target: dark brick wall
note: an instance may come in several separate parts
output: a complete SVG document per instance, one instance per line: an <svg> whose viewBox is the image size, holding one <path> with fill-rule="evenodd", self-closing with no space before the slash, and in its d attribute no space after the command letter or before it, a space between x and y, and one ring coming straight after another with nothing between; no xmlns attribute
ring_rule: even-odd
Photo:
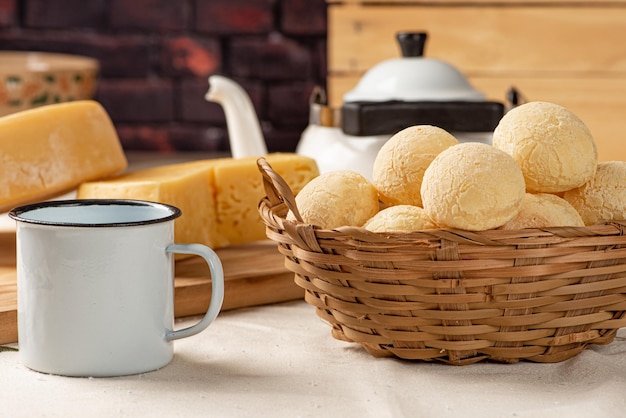
<svg viewBox="0 0 626 418"><path fill-rule="evenodd" d="M255 105L270 151L293 151L308 121L308 97L314 85L326 85L326 0L14 0L0 0L0 50L31 50L83 54L100 60L101 72L95 99L104 105L114 121L125 149L159 150L165 152L176 150L223 151L229 149L224 113L219 105L204 100L210 74L220 74L234 79L246 89Z"/></svg>

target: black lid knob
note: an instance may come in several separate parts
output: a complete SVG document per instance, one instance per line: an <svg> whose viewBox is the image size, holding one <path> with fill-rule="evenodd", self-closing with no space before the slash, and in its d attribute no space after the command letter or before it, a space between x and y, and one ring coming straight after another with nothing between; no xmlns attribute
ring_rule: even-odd
<svg viewBox="0 0 626 418"><path fill-rule="evenodd" d="M418 57L423 56L424 49L427 37L427 32L401 32L396 35L396 37L400 45L401 52L403 57Z"/></svg>

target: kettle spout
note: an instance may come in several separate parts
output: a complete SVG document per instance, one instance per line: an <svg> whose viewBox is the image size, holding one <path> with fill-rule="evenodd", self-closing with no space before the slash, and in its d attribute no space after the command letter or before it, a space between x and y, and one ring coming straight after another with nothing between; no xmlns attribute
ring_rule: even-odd
<svg viewBox="0 0 626 418"><path fill-rule="evenodd" d="M209 89L205 96L206 100L218 103L223 107L225 115L230 143L231 151L233 158L238 158L254 156L262 156L268 153L258 119L249 96L241 86L232 80L222 76L217 75L209 76Z"/></svg>

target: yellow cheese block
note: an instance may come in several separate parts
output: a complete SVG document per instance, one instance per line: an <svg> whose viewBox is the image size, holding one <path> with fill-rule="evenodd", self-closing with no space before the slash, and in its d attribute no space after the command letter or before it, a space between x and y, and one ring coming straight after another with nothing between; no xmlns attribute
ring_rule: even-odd
<svg viewBox="0 0 626 418"><path fill-rule="evenodd" d="M127 167L127 161L115 129L107 113L101 105L94 101L87 100L45 106L0 117L0 213L19 205L45 199L73 189L82 182L99 179L121 172Z"/></svg>
<svg viewBox="0 0 626 418"><path fill-rule="evenodd" d="M215 182L217 193L217 213L219 232L231 244L236 244L266 239L265 226L258 211L258 204L265 195L262 178L256 163L257 157L243 159L229 159L220 161L214 168ZM311 180L319 175L316 163L310 158L293 154L277 154L268 154L265 158L275 171L285 179L292 191L296 194Z"/></svg>
<svg viewBox="0 0 626 418"><path fill-rule="evenodd" d="M107 180L83 183L78 189L78 198L128 198L161 202L179 207L183 215L175 221L175 240L180 243L202 243L214 248L265 239L265 227L257 209L258 204L265 194L262 183L262 177L256 165L257 157L236 159L228 158L195 161L152 168L124 174ZM266 159L296 193L307 183L320 174L314 159L290 153L267 154Z"/></svg>
<svg viewBox="0 0 626 418"><path fill-rule="evenodd" d="M106 198L137 199L165 203L176 206L182 211L183 215L175 220L175 241L182 243L203 243L213 248L225 246L228 242L219 235L216 220L215 190L213 186L213 171L209 164L200 164L193 166L181 164L158 167L127 173L104 181L88 182L78 186L77 198Z"/></svg>

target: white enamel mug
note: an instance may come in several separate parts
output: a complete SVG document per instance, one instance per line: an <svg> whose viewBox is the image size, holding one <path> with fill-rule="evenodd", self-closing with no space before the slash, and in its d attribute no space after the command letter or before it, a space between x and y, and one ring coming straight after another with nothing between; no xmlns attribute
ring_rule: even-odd
<svg viewBox="0 0 626 418"><path fill-rule="evenodd" d="M90 199L51 201L18 207L9 212L9 216L17 221L18 340L20 361L27 367L40 372L71 376L116 376L142 373L160 368L168 364L173 358L173 340L195 335L208 327L220 311L224 294L224 282L222 266L218 256L209 248L200 244L174 244L174 220L182 214L178 208L159 203L131 200ZM210 268L212 283L210 306L204 317L196 324L180 330L174 330L174 253L194 254L204 258Z"/></svg>

